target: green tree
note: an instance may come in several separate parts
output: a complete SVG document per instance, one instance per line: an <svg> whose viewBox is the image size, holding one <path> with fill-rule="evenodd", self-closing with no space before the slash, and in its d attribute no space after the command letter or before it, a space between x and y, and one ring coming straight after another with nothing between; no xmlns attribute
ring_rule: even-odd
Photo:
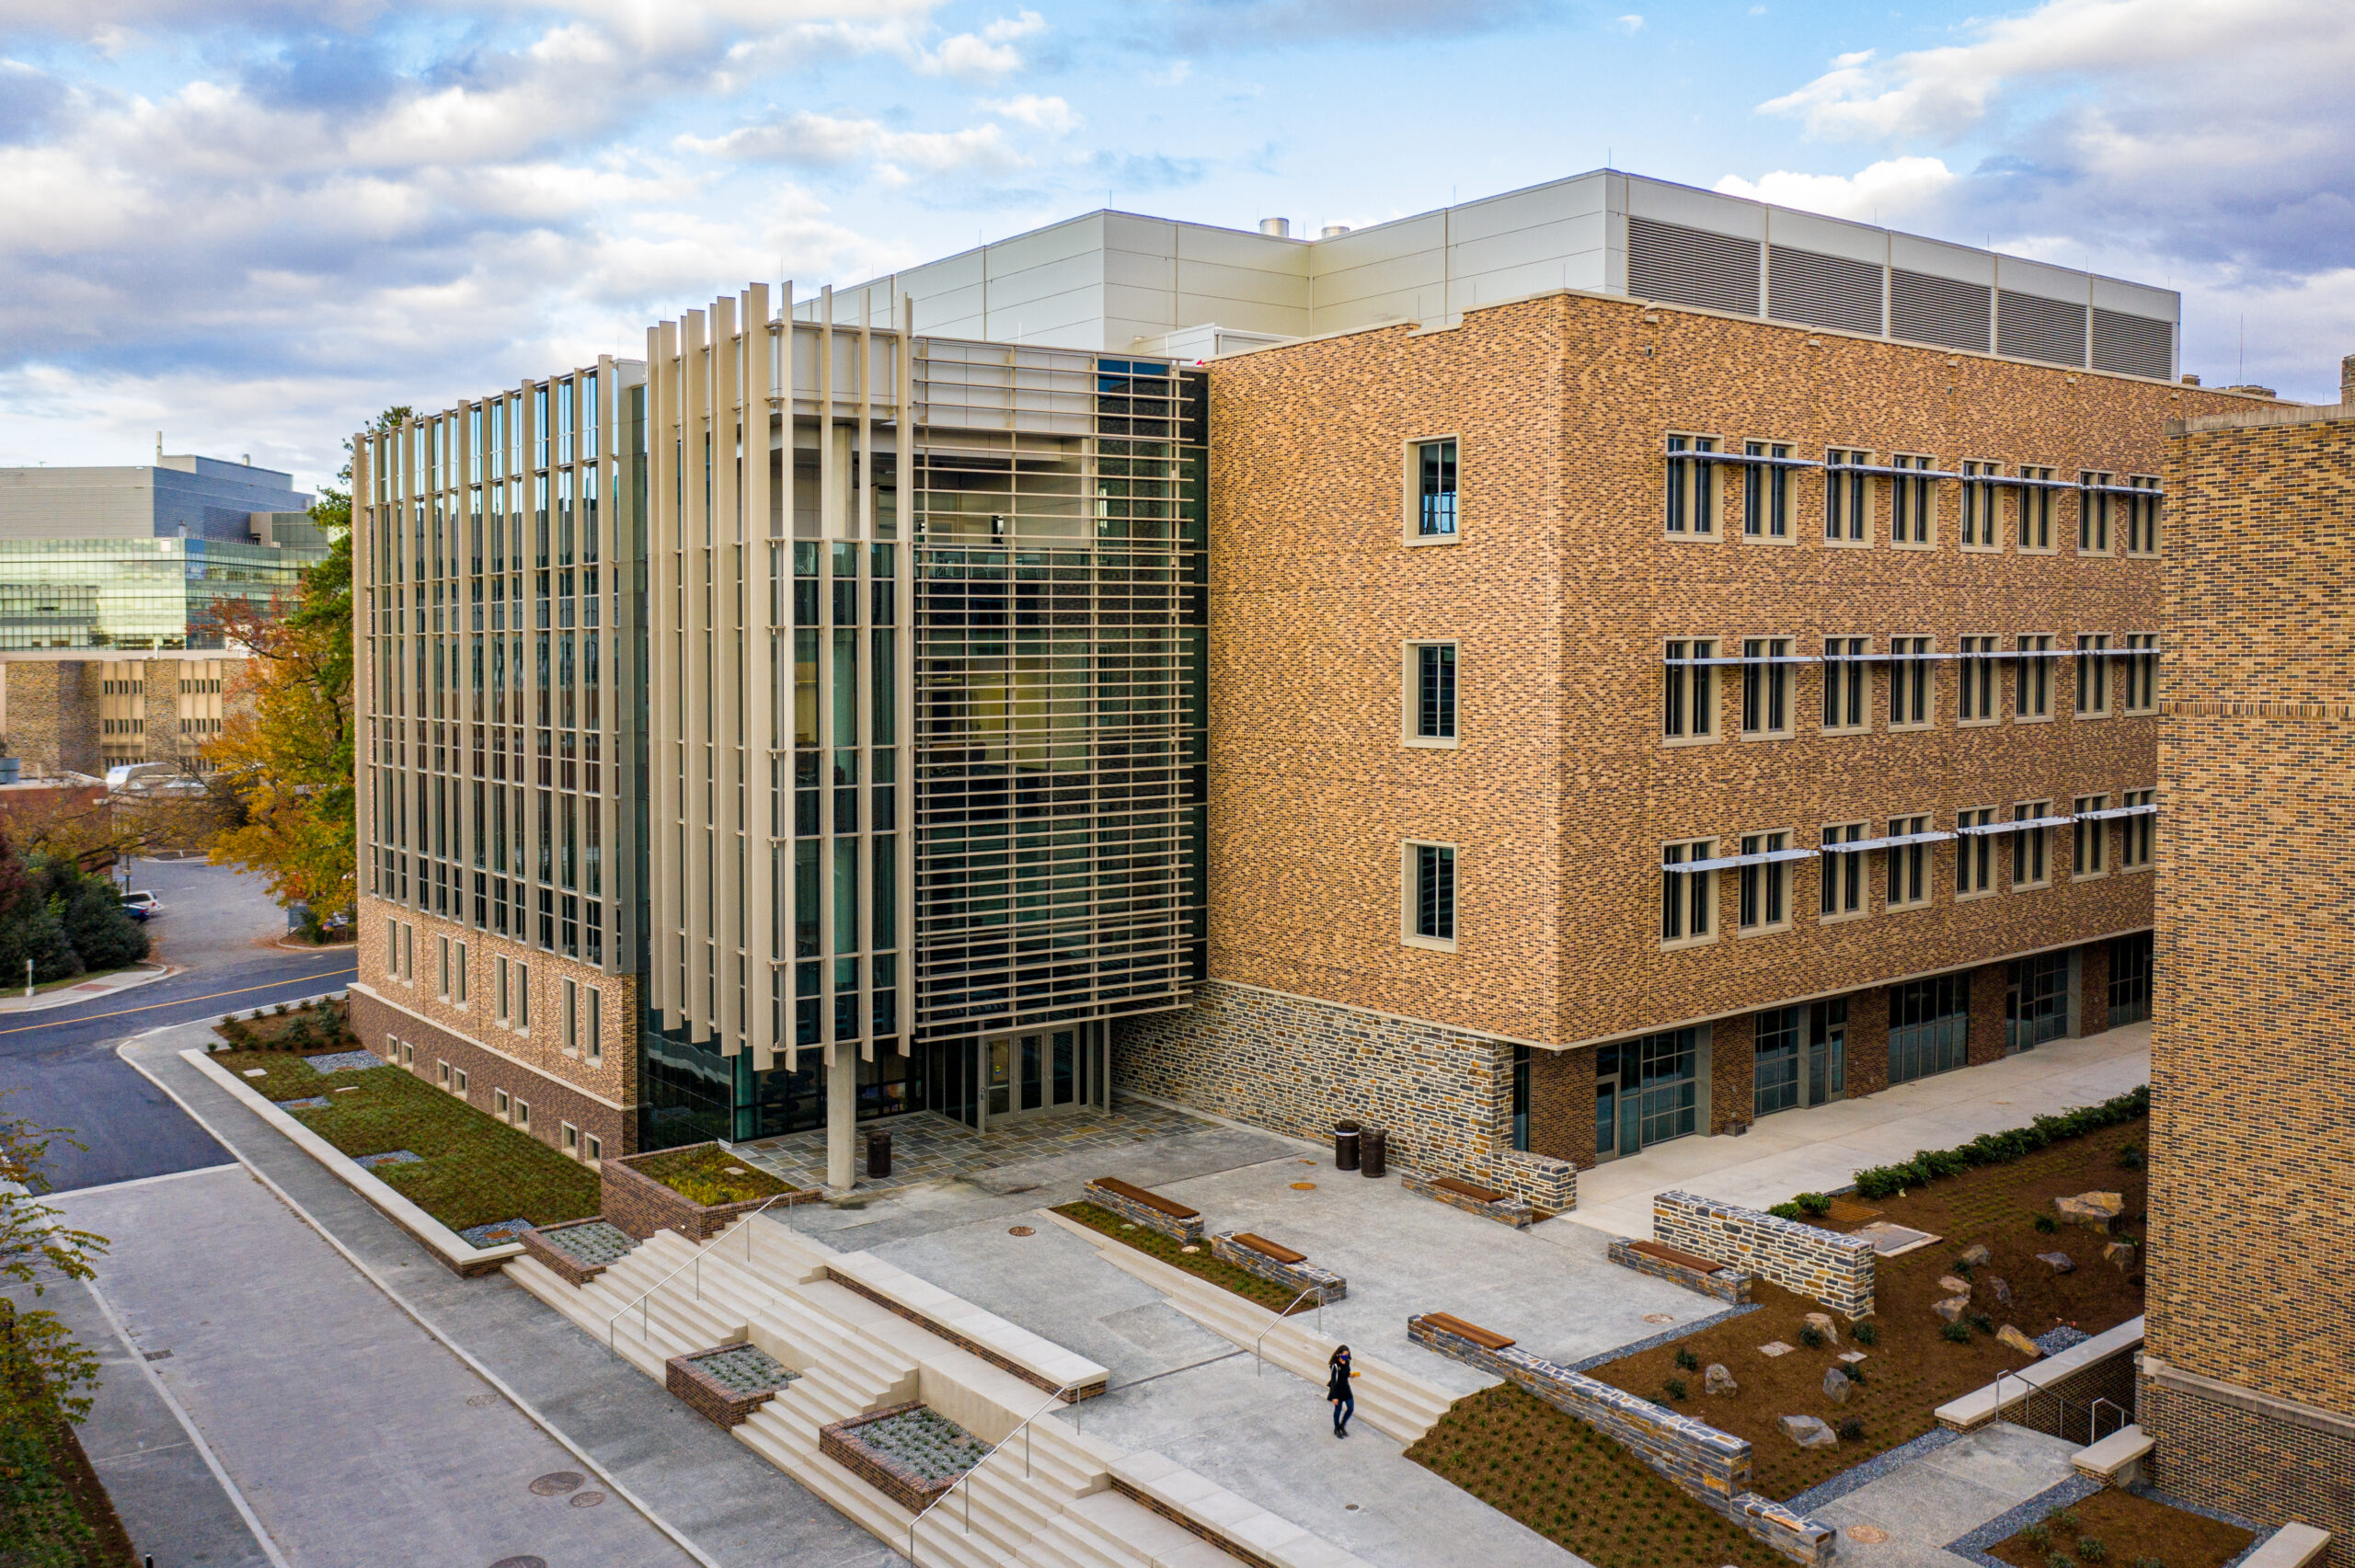
<svg viewBox="0 0 2355 1568"><path fill-rule="evenodd" d="M0 1110L0 1277L29 1288L37 1302L57 1280L82 1281L95 1276L93 1258L108 1249L105 1237L64 1226L61 1211L43 1200L52 1185L45 1167L50 1147L60 1139L79 1149L64 1132ZM6 1332L0 1344L0 1425L31 1424L49 1419L53 1410L78 1423L87 1414L98 1379L98 1359L73 1338L52 1309L17 1305L6 1320ZM0 1091L0 1102L16 1091Z"/></svg>

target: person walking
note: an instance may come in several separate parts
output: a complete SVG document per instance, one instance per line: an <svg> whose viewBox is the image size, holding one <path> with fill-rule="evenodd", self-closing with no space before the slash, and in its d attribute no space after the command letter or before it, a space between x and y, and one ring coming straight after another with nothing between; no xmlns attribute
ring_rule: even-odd
<svg viewBox="0 0 2355 1568"><path fill-rule="evenodd" d="M1354 1395L1350 1384L1353 1375L1350 1353L1347 1345L1340 1345L1328 1359L1328 1401L1334 1409L1334 1435L1338 1438L1346 1438L1348 1422L1354 1414Z"/></svg>

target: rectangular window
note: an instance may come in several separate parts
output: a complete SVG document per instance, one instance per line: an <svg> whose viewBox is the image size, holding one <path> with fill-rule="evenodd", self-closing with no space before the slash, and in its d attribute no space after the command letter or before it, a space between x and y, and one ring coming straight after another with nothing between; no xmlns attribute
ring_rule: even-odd
<svg viewBox="0 0 2355 1568"><path fill-rule="evenodd" d="M1767 861L1740 867L1740 930L1749 933L1762 933L1789 928L1788 897L1789 861ZM1743 856L1781 852L1788 848L1788 833L1779 832L1743 835L1740 841Z"/></svg>
<svg viewBox="0 0 2355 1568"><path fill-rule="evenodd" d="M411 923L404 921L401 928L401 978L406 982L412 982L414 978L413 963L414 928Z"/></svg>
<svg viewBox="0 0 2355 1568"><path fill-rule="evenodd" d="M468 1096L468 1074L465 1069L456 1069L454 1074L453 1093L462 1099Z"/></svg>
<svg viewBox="0 0 2355 1568"><path fill-rule="evenodd" d="M2113 483L2114 476L2107 473L2083 471L2080 477L2080 532L2077 548L2078 554L2107 555L2110 553L2110 516L2112 497L2104 487Z"/></svg>
<svg viewBox="0 0 2355 1568"><path fill-rule="evenodd" d="M1969 459L1962 464L1960 543L1964 550L1988 551L1999 549L1997 488L1988 479L2000 473L2000 464Z"/></svg>
<svg viewBox="0 0 2355 1568"><path fill-rule="evenodd" d="M2039 826L2016 830L2010 836L2013 841L2012 886L2016 888L2030 888L2049 885L2049 827ZM2051 801L2034 801L2015 806L2012 820L2024 823L2047 818L2050 812Z"/></svg>
<svg viewBox="0 0 2355 1568"><path fill-rule="evenodd" d="M414 1047L412 1042L402 1042L400 1047L403 1068L414 1069Z"/></svg>
<svg viewBox="0 0 2355 1568"><path fill-rule="evenodd" d="M1889 1037L1889 1082L1893 1084L1959 1068L1967 1062L1967 1039L1970 1013L1970 974L1966 972L1891 986Z"/></svg>
<svg viewBox="0 0 2355 1568"><path fill-rule="evenodd" d="M2109 681L2110 639L2108 635L2082 634L2076 639L2077 651L2074 663L2076 714L2085 717L2106 717L2111 713Z"/></svg>
<svg viewBox="0 0 2355 1568"><path fill-rule="evenodd" d="M2073 877L2088 879L2107 875L2106 849L2108 834L2108 819L2085 820L2086 814L2103 810L2107 804L2107 795L2098 795L2076 797L2072 813L2078 818L2074 823Z"/></svg>
<svg viewBox="0 0 2355 1568"><path fill-rule="evenodd" d="M531 999L529 966L521 962L515 964L516 1010L516 1028L527 1032L531 1025Z"/></svg>
<svg viewBox="0 0 2355 1568"><path fill-rule="evenodd" d="M1409 709L1407 736L1409 744L1453 745L1457 739L1457 648L1454 643L1418 643L1407 645L1407 676Z"/></svg>
<svg viewBox="0 0 2355 1568"><path fill-rule="evenodd" d="M514 1122L518 1127L529 1129L531 1110L528 1103L519 1098L513 1102Z"/></svg>
<svg viewBox="0 0 2355 1568"><path fill-rule="evenodd" d="M1870 666L1866 660L1869 640L1863 637L1826 637L1823 646L1822 685L1822 729L1827 732L1862 731L1869 722Z"/></svg>
<svg viewBox="0 0 2355 1568"><path fill-rule="evenodd" d="M1923 906L1930 903L1930 842L1894 845L1884 852L1887 873L1886 907L1891 910ZM1888 836L1896 838L1930 832L1930 818L1924 814L1890 819Z"/></svg>
<svg viewBox="0 0 2355 1568"><path fill-rule="evenodd" d="M1789 469L1777 464L1748 465L1744 476L1744 537L1781 541L1789 538ZM1747 441L1744 448L1746 455L1787 461L1792 450L1787 444Z"/></svg>
<svg viewBox="0 0 2355 1568"><path fill-rule="evenodd" d="M562 1150L568 1156L578 1157L580 1150L580 1130L571 1123L560 1123L561 1135L560 1140Z"/></svg>
<svg viewBox="0 0 2355 1568"><path fill-rule="evenodd" d="M1664 738L1675 740L1713 738L1716 708L1715 667L1703 662L1717 656L1714 640L1671 641L1665 644L1663 725Z"/></svg>
<svg viewBox="0 0 2355 1568"><path fill-rule="evenodd" d="M2124 498L2127 523L2127 552L2130 555L2154 556L2159 554L2160 479L2149 476L2130 476L2125 484L2139 493Z"/></svg>
<svg viewBox="0 0 2355 1568"><path fill-rule="evenodd" d="M451 939L443 935L438 941L437 994L445 1001L451 998L454 971Z"/></svg>
<svg viewBox="0 0 2355 1568"><path fill-rule="evenodd" d="M1744 640L1742 676L1742 729L1745 736L1764 737L1786 736L1791 732L1790 692L1791 687L1790 640L1786 638L1752 638Z"/></svg>
<svg viewBox="0 0 2355 1568"><path fill-rule="evenodd" d="M1410 842L1406 846L1407 898L1405 938L1409 944L1453 950L1456 936L1456 871L1454 848L1447 845Z"/></svg>
<svg viewBox="0 0 2355 1568"><path fill-rule="evenodd" d="M1458 446L1454 438L1411 442L1409 451L1413 502L1411 520L1413 537L1427 540L1453 539L1458 532Z"/></svg>
<svg viewBox="0 0 2355 1568"><path fill-rule="evenodd" d="M602 1061L602 990L592 986L586 990L585 1052L588 1061Z"/></svg>
<svg viewBox="0 0 2355 1568"><path fill-rule="evenodd" d="M453 1075L451 1065L445 1060L437 1060L436 1069L438 1082L445 1090L451 1087Z"/></svg>
<svg viewBox="0 0 2355 1568"><path fill-rule="evenodd" d="M1667 477L1665 531L1670 535L1714 536L1717 532L1718 498L1716 464L1678 453L1713 453L1718 449L1715 438L1671 435L1667 438Z"/></svg>
<svg viewBox="0 0 2355 1568"><path fill-rule="evenodd" d="M1959 722L1966 725L1993 723L1997 718L1997 665L1996 638L1983 635L1961 637L1958 661Z"/></svg>
<svg viewBox="0 0 2355 1568"><path fill-rule="evenodd" d="M2051 717L2051 636L2038 635L2021 635L2016 641L2015 705L2015 720L2039 720Z"/></svg>
<svg viewBox="0 0 2355 1568"><path fill-rule="evenodd" d="M511 1020L511 981L510 960L502 956L496 961L495 1015L498 1023L506 1024Z"/></svg>
<svg viewBox="0 0 2355 1568"><path fill-rule="evenodd" d="M1824 472L1825 534L1827 542L1844 544L1869 544L1869 475L1856 470L1870 464L1870 452L1854 449L1827 449Z"/></svg>
<svg viewBox="0 0 2355 1568"><path fill-rule="evenodd" d="M586 1139L587 1156L588 1162L594 1164L602 1161L602 1139L596 1135L589 1135Z"/></svg>
<svg viewBox="0 0 2355 1568"><path fill-rule="evenodd" d="M494 1113L503 1120L511 1117L511 1097L506 1090L494 1090Z"/></svg>
<svg viewBox="0 0 2355 1568"><path fill-rule="evenodd" d="M2031 482L2020 487L2019 550L2047 553L2055 550L2054 529L2055 497L2054 470L2048 466L2023 465L2018 472L2020 479Z"/></svg>
<svg viewBox="0 0 2355 1568"><path fill-rule="evenodd" d="M1770 1009L1753 1016L1753 1117L1798 1106L1800 1103L1801 1034L1800 1024L1808 1010L1796 1006Z"/></svg>
<svg viewBox="0 0 2355 1568"><path fill-rule="evenodd" d="M2149 714L2157 711L2155 684L2158 663L2156 634L2128 634L2124 646L2132 652L2123 660L2124 708L2129 714Z"/></svg>
<svg viewBox="0 0 2355 1568"><path fill-rule="evenodd" d="M2152 864L2156 813L2146 811L2122 818L2119 862L2121 870L2147 870ZM2155 800L2155 791L2151 788L2125 792L2120 804L2126 807L2151 807Z"/></svg>
<svg viewBox="0 0 2355 1568"><path fill-rule="evenodd" d="M461 1006L468 1002L469 995L467 956L467 943L461 941L455 944L454 998Z"/></svg>
<svg viewBox="0 0 2355 1568"><path fill-rule="evenodd" d="M1891 544L1907 547L1925 547L1935 544L1936 480L1927 477L1901 476L1890 481ZM1891 465L1901 470L1927 471L1935 465L1929 456L1900 454L1892 458Z"/></svg>
<svg viewBox="0 0 2355 1568"><path fill-rule="evenodd" d="M1864 838L1867 824L1856 822L1824 827L1821 841L1823 850L1820 859L1820 918L1828 921L1867 912L1863 889L1866 853L1834 853L1832 845L1858 842Z"/></svg>
<svg viewBox="0 0 2355 1568"><path fill-rule="evenodd" d="M560 1031L562 1037L562 1048L569 1054L577 1054L579 1049L578 986L574 980L568 978L561 982L561 1010Z"/></svg>
<svg viewBox="0 0 2355 1568"><path fill-rule="evenodd" d="M1979 897L1993 891L1992 875L1996 834L1958 831L1956 876L1958 899ZM1960 809L1957 816L1958 830L1991 825L1995 819L1995 807Z"/></svg>
<svg viewBox="0 0 2355 1568"><path fill-rule="evenodd" d="M385 955L386 966L385 973L389 978L397 979L399 973L399 933L400 922L396 919L388 917L385 922L386 944Z"/></svg>
<svg viewBox="0 0 2355 1568"><path fill-rule="evenodd" d="M1932 639L1921 636L1891 638L1890 729L1929 727L1935 717L1935 663L1932 658Z"/></svg>
<svg viewBox="0 0 2355 1568"><path fill-rule="evenodd" d="M1712 940L1716 876L1714 872L1691 873L1677 868L1709 858L1716 841L1706 839L1663 845L1662 854L1661 935L1663 946L1687 945Z"/></svg>

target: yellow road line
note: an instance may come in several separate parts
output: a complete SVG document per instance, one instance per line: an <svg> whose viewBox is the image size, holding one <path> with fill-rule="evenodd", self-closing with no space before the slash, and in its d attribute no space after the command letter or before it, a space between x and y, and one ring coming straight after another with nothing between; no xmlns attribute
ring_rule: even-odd
<svg viewBox="0 0 2355 1568"><path fill-rule="evenodd" d="M284 986L337 976L356 974L356 964L352 968L327 971L257 985L109 1013L56 1021L57 1024L75 1024L132 1014L258 990L279 989ZM37 1024L0 1030L0 1036L30 1031L56 1024Z"/></svg>

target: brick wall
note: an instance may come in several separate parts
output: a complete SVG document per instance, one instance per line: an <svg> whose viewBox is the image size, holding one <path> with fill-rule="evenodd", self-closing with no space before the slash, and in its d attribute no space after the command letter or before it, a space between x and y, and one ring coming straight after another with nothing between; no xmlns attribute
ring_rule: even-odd
<svg viewBox="0 0 2355 1568"><path fill-rule="evenodd" d="M1595 1049L1591 1047L1567 1052L1532 1051L1529 1129L1530 1152L1568 1162L1581 1169L1592 1167L1596 1159L1593 1095Z"/></svg>
<svg viewBox="0 0 2355 1568"><path fill-rule="evenodd" d="M1875 1310L1876 1258L1869 1241L1829 1231L1736 1205L1671 1190L1653 1196L1653 1240L1745 1271L1857 1319Z"/></svg>
<svg viewBox="0 0 2355 1568"><path fill-rule="evenodd" d="M1967 1060L1971 1066L1993 1061L2005 1054L2007 1035L2008 964L2000 963L1979 967L1970 975L1970 1016L1967 1042ZM1889 1006L1884 996L1880 1008L1885 1024Z"/></svg>
<svg viewBox="0 0 2355 1568"><path fill-rule="evenodd" d="M2110 946L2107 941L2087 944L2079 950L2079 1001L2077 1035L2099 1034L2108 1028L2108 994L2110 977Z"/></svg>
<svg viewBox="0 0 2355 1568"><path fill-rule="evenodd" d="M467 1074L467 1102L485 1112L494 1112L499 1090L532 1107L527 1131L543 1142L562 1149L562 1126L569 1122L586 1137L596 1136L604 1156L623 1154L634 1150L638 1121L634 1108L609 1104L531 1065L490 1049L387 1003L362 983L350 990L350 1024L364 1048L384 1057L395 1040L413 1047L412 1071L438 1086L438 1064L444 1061ZM580 1153L588 1155L585 1140Z"/></svg>
<svg viewBox="0 0 2355 1568"><path fill-rule="evenodd" d="M99 729L100 686L98 663L77 660L0 659L0 678L6 681L6 741L11 754L20 757L26 776L52 776L69 771L97 775L103 773Z"/></svg>
<svg viewBox="0 0 2355 1568"><path fill-rule="evenodd" d="M1752 1122L1755 1106L1755 1018L1749 1013L1719 1020L1711 1026L1709 1056L1709 1102L1703 1118L1706 1131L1713 1135L1745 1129Z"/></svg>
<svg viewBox="0 0 2355 1568"><path fill-rule="evenodd" d="M2355 1420L2310 1406L2274 1406L2226 1389L2200 1390L2182 1379L2152 1375L2147 1364L2138 1384L2137 1420L2156 1445L2144 1468L2150 1483L2186 1500L2267 1527L2294 1520L2328 1530L2333 1538L2325 1561L2332 1568L2355 1564Z"/></svg>

